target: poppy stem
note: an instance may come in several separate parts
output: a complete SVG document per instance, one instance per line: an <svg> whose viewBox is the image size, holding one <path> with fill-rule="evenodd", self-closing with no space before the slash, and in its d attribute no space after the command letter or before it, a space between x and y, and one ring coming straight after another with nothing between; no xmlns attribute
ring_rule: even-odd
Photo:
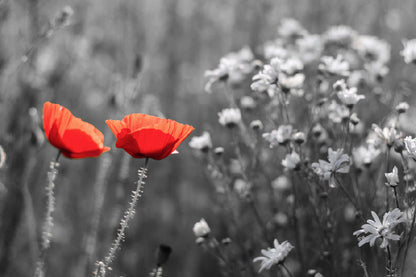
<svg viewBox="0 0 416 277"><path fill-rule="evenodd" d="M122 218L120 222L120 227L117 232L117 235L107 255L103 261L98 261L96 264L96 268L93 274L98 277L104 277L107 270L109 266L114 259L117 251L120 247L122 242L125 238L125 233L129 223L133 219L135 212L135 208L140 197L142 196L143 192L144 179L146 178L147 167L149 158L146 158L144 167L140 168L138 171L138 180L136 190L132 192L131 199L129 205Z"/></svg>
<svg viewBox="0 0 416 277"><path fill-rule="evenodd" d="M42 235L40 252L38 260L36 264L35 275L37 277L41 277L45 275L45 261L46 251L50 245L50 241L52 237L53 219L53 213L55 209L55 199L54 192L55 184L54 182L56 178L58 172L59 162L59 158L61 154L61 151L59 151L55 160L50 163L50 169L47 174L48 178L48 182L46 186L47 202L47 207L45 219L42 228Z"/></svg>

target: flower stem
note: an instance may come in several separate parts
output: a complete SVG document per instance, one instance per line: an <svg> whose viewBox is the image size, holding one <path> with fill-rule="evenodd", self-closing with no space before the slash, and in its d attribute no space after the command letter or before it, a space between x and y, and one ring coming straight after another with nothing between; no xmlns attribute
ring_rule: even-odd
<svg viewBox="0 0 416 277"><path fill-rule="evenodd" d="M62 151L59 151L55 160L50 163L50 169L47 174L48 180L45 190L47 195L47 207L45 219L43 223L42 230L41 245L39 257L37 262L34 277L41 277L45 276L45 260L46 252L50 245L50 241L52 236L53 220L53 213L55 209L55 198L54 193L55 181L58 171L59 164L58 162Z"/></svg>
<svg viewBox="0 0 416 277"><path fill-rule="evenodd" d="M116 239L114 240L109 252L103 261L98 261L96 264L96 269L93 274L99 277L104 277L107 270L109 266L114 259L117 251L120 247L122 242L125 238L125 233L129 223L133 219L135 212L135 208L137 204L138 200L141 196L143 192L144 179L146 178L147 167L149 158L146 158L144 167L138 170L139 181L138 179L136 190L132 192L131 200L127 209L125 212L123 217L120 222L120 227L118 230Z"/></svg>
<svg viewBox="0 0 416 277"><path fill-rule="evenodd" d="M293 277L293 275L289 269L288 269L284 263L281 264L282 268L284 268L286 272L289 277Z"/></svg>

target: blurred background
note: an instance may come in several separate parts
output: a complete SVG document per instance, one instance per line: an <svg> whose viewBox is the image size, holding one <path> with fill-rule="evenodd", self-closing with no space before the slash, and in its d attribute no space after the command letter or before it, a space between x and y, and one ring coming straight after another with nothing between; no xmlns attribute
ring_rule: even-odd
<svg viewBox="0 0 416 277"><path fill-rule="evenodd" d="M56 156L57 150L44 140L40 126L43 102L48 101L61 104L71 110L74 115L92 123L105 134L106 144L114 149L97 159L73 160L62 158L56 183L57 204L52 244L47 257L47 276L91 276L95 260L103 257L109 248L137 176L136 171L145 161L132 159L121 150L114 147L114 137L104 122L107 118L118 119L131 112L140 112L164 116L195 127L194 136L217 124L216 112L227 105L224 100L204 92L204 71L216 67L220 58L227 53L249 45L255 52L261 44L276 37L278 24L284 17L292 17L298 20L312 33L322 33L332 25L347 24L361 33L378 36L392 44L391 74L399 81L411 72L394 67L398 64L403 65L399 52L402 48L402 39L416 37L416 2L412 0L393 1L385 0L255 0L168 0L118 0L63 1L55 0L0 0L0 143L7 155L6 165L0 169L0 276L33 276L45 206L44 188L49 164ZM221 223L216 216L215 193L205 177L203 164L192 155L186 141L179 148L180 153L161 161L151 161L144 195L140 200L135 217L127 232L127 238L113 266L112 276L146 276L156 265L155 251L161 242L174 248L171 258L163 269L167 276L218 276L219 272L214 260L196 245L192 225L202 217L218 229L214 230L221 238ZM74 11L70 24L64 28L52 28L60 12L68 4ZM91 230L97 228L96 247L88 248ZM102 201L103 208L97 224L96 204Z"/></svg>

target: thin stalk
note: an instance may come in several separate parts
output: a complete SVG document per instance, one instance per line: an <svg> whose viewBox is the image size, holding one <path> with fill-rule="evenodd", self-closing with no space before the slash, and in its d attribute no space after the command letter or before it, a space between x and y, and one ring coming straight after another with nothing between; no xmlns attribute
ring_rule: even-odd
<svg viewBox="0 0 416 277"><path fill-rule="evenodd" d="M403 277L404 267L405 269L406 260L408 253L409 247L412 241L414 236L413 232L416 219L416 207L413 212L413 215L411 224L410 229L408 235L408 237L406 241L406 245L404 254L402 262L401 270L401 274Z"/></svg>
<svg viewBox="0 0 416 277"><path fill-rule="evenodd" d="M397 189L397 188L395 185L393 188L395 199L396 207L400 209L399 204Z"/></svg>
<svg viewBox="0 0 416 277"><path fill-rule="evenodd" d="M387 275L385 276L389 277L393 275L391 275L392 271L392 266L391 253L390 246L387 246Z"/></svg>
<svg viewBox="0 0 416 277"><path fill-rule="evenodd" d="M47 207L45 219L43 223L42 230L41 244L40 251L37 263L34 276L37 277L41 277L45 276L45 262L46 252L50 245L50 241L52 237L53 219L53 213L55 209L56 202L54 194L55 181L58 171L59 164L58 162L61 154L60 150L57 155L55 161L50 162L50 169L47 175L48 177L48 181L46 186L47 202Z"/></svg>
<svg viewBox="0 0 416 277"><path fill-rule="evenodd" d="M336 174L333 174L334 178L344 194L345 194L348 199L360 215L363 220L365 220L365 219L362 214L361 210L358 205L355 201L353 197L351 196L343 185L336 176Z"/></svg>
<svg viewBox="0 0 416 277"><path fill-rule="evenodd" d="M293 277L293 275L289 269L288 269L284 263L281 263L282 268L284 268L286 272L289 277Z"/></svg>
<svg viewBox="0 0 416 277"><path fill-rule="evenodd" d="M144 180L147 176L146 175L148 162L149 158L146 158L144 167L138 170L139 178L136 189L131 196L132 197L128 207L124 214L124 215L120 222L120 227L118 230L116 239L114 240L109 252L103 261L98 261L96 264L96 269L93 276L104 277L107 270L114 259L117 251L120 247L122 242L125 238L125 233L129 223L133 219L135 212L135 208L137 204L138 200L141 196L143 192L143 188Z"/></svg>

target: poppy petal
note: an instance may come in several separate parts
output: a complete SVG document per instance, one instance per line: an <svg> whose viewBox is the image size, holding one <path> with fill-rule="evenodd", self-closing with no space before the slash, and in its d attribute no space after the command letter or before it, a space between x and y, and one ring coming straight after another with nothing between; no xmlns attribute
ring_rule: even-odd
<svg viewBox="0 0 416 277"><path fill-rule="evenodd" d="M106 120L105 122L109 127L115 136L118 137L121 132L121 130L127 128L127 126L123 121L117 120Z"/></svg>

